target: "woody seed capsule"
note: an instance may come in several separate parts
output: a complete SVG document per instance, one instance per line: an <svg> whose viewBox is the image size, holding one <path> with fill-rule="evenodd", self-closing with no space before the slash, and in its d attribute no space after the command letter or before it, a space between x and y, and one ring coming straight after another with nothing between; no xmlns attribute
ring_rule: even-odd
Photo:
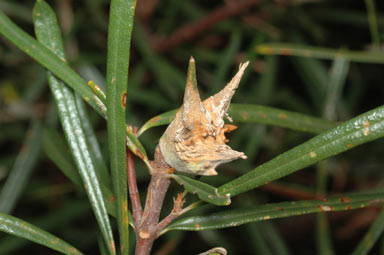
<svg viewBox="0 0 384 255"><path fill-rule="evenodd" d="M239 70L230 82L221 91L202 102L197 87L195 67L195 60L191 57L189 64L187 82L185 91L183 104L176 114L175 118L170 124L161 138L159 144L160 149L166 163L172 167L177 171L200 175L217 175L215 168L220 164L229 162L239 158L246 159L245 153L233 150L226 144L227 140L224 134L237 128L236 126L224 123L224 117L232 121L227 112L232 97L249 62L240 65Z"/></svg>

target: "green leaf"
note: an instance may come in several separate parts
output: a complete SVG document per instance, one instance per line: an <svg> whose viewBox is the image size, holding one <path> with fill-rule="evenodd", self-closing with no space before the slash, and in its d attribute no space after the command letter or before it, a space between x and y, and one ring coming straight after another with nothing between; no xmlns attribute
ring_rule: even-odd
<svg viewBox="0 0 384 255"><path fill-rule="evenodd" d="M380 213L377 215L376 219L370 227L366 234L364 236L362 240L361 240L352 254L355 255L363 255L368 254L371 249L378 239L382 234L384 230L384 210L382 209Z"/></svg>
<svg viewBox="0 0 384 255"><path fill-rule="evenodd" d="M382 198L384 194L383 192L359 194L353 194L331 198L323 201L317 201L313 200L285 202L262 205L251 208L228 210L206 216L193 216L184 218L171 223L162 233L172 230L181 230L198 231L214 229L220 229L230 227L235 227L246 223L295 216L319 212L338 211L342 211L361 208L376 204L381 204L384 202Z"/></svg>
<svg viewBox="0 0 384 255"><path fill-rule="evenodd" d="M137 156L143 160L150 172L152 172L152 168L146 152L143 146L136 135L134 133L131 127L129 126L127 126L126 131L127 141L127 145L132 152Z"/></svg>
<svg viewBox="0 0 384 255"><path fill-rule="evenodd" d="M303 82L308 95L310 96L310 101L315 111L321 113L323 105L324 100L325 92L329 83L329 77L327 68L326 63L317 59L309 58L291 58L292 63L296 70L296 72Z"/></svg>
<svg viewBox="0 0 384 255"><path fill-rule="evenodd" d="M0 212L0 231L1 231L23 238L27 239L34 242L48 247L57 251L61 252L65 254L83 254L75 248L64 241L53 235L41 229L22 220L6 214Z"/></svg>
<svg viewBox="0 0 384 255"><path fill-rule="evenodd" d="M88 204L81 200L79 201L72 201L68 203L54 211L47 214L42 215L37 219L30 223L46 231L49 231L65 227L72 222L88 212L89 212L90 208ZM26 239L17 238L14 236L9 235L0 239L0 254L16 254L15 250L19 249L30 242Z"/></svg>
<svg viewBox="0 0 384 255"><path fill-rule="evenodd" d="M228 193L232 196L251 190L271 181L278 179L317 162L321 160L343 152L361 144L380 138L384 136L384 106L382 106L358 116L336 127L321 134L298 146L282 154L242 176L220 187L218 191L222 194Z"/></svg>
<svg viewBox="0 0 384 255"><path fill-rule="evenodd" d="M115 254L114 242L111 227L101 191L99 182L96 175L96 167L92 157L90 151L81 123L80 115L77 110L74 96L72 91L67 87L50 72L47 73L49 85L56 102L61 122L68 142L88 196L105 241L108 245L111 254ZM65 59L64 48L61 39L61 35L57 23L56 16L48 4L41 0L36 2L33 12L33 16L37 38L48 48L53 50L60 58Z"/></svg>
<svg viewBox="0 0 384 255"><path fill-rule="evenodd" d="M91 154L96 165L97 174L100 181L102 183L107 187L111 187L110 182L109 170L106 165L96 136L90 120L88 116L86 108L84 102L78 94L75 94L76 105L81 121L82 126L87 139Z"/></svg>
<svg viewBox="0 0 384 255"><path fill-rule="evenodd" d="M278 226L278 222L266 221L257 222L251 223L246 225L246 229L248 230L247 235L246 241L249 242L250 246L252 249L253 254L273 255L276 254L283 255L287 255L291 254L286 244L282 238L281 233L275 225Z"/></svg>
<svg viewBox="0 0 384 255"><path fill-rule="evenodd" d="M257 53L265 55L276 55L295 56L315 58L326 59L332 60L336 58L343 58L347 60L352 61L366 63L384 63L384 53L376 52L353 51L342 49L332 49L330 48L316 47L284 43L268 43L264 44L257 45L255 49Z"/></svg>
<svg viewBox="0 0 384 255"><path fill-rule="evenodd" d="M248 224L247 226L250 230L249 236L251 237L250 247L254 248L253 249L254 254L273 255L271 249L265 239L264 230L264 226L260 223L262 222L256 222L252 224Z"/></svg>
<svg viewBox="0 0 384 255"><path fill-rule="evenodd" d="M107 111L108 119L107 123L108 131L109 150L111 163L112 182L116 198L118 227L120 235L120 247L122 254L129 254L129 228L128 209L127 186L126 161L126 127L125 117L127 88L131 38L136 1L132 0L127 1L123 0L112 0L110 8L110 16L108 32L107 80Z"/></svg>
<svg viewBox="0 0 384 255"><path fill-rule="evenodd" d="M2 189L0 195L0 211L4 213L11 213L16 204L37 161L38 156L40 151L40 147L42 130L41 123L37 121L35 121L32 126L31 130L28 131L26 139L18 156Z"/></svg>
<svg viewBox="0 0 384 255"><path fill-rule="evenodd" d="M106 246L101 237L98 237L98 239L99 253L102 255L108 255L108 250Z"/></svg>
<svg viewBox="0 0 384 255"><path fill-rule="evenodd" d="M72 69L70 67L65 59L63 54L57 54L60 52L54 47L56 42L52 42L48 44L44 45L25 32L15 24L0 10L0 33L28 55L34 59L74 89L86 101L98 112L105 118L105 106L102 101L95 96L90 88L88 87L86 82ZM51 50L50 49L54 50L54 54Z"/></svg>
<svg viewBox="0 0 384 255"><path fill-rule="evenodd" d="M189 192L193 194L197 194L200 199L211 204L218 205L218 206L229 205L231 202L230 197L226 195L222 195L218 194L218 190L214 187L205 183L195 180L185 176L171 174L170 177L172 178L181 185L183 185L185 189Z"/></svg>
<svg viewBox="0 0 384 255"><path fill-rule="evenodd" d="M328 222L327 215L320 213L316 215L316 240L317 254L324 255L331 255L335 254L334 249L332 244L331 235Z"/></svg>
<svg viewBox="0 0 384 255"><path fill-rule="evenodd" d="M145 123L140 129L137 134L139 136L149 129L153 127L169 124L175 117L177 110L176 108L176 110L172 110L159 115L152 118Z"/></svg>
<svg viewBox="0 0 384 255"><path fill-rule="evenodd" d="M44 129L42 143L44 151L47 155L57 166L67 178L69 178L72 182L78 186L82 186L81 178L77 170L71 154L69 149L62 137L58 133L58 132L51 129Z"/></svg>
<svg viewBox="0 0 384 255"><path fill-rule="evenodd" d="M365 0L365 4L367 9L367 13L370 31L373 45L379 48L380 46L380 33L378 27L378 21L376 15L376 11L375 2L372 0Z"/></svg>
<svg viewBox="0 0 384 255"><path fill-rule="evenodd" d="M56 133L52 130L46 129L45 128L43 136L43 146L44 150L47 155L68 178L75 184L83 189L82 181L76 169L76 166L67 147L61 137ZM115 197L109 188L101 184L100 187L102 192L103 198L106 208L108 212L111 216L116 217L116 210Z"/></svg>
<svg viewBox="0 0 384 255"><path fill-rule="evenodd" d="M340 98L344 87L346 83L347 76L350 68L350 62L342 58L336 58L333 62L332 68L331 68L328 87L326 93L325 101L323 103L323 116L330 120L334 120L337 119L337 109L339 105L341 100Z"/></svg>
<svg viewBox="0 0 384 255"><path fill-rule="evenodd" d="M292 254L291 253L288 248L287 245L282 238L280 231L279 233L278 222L274 222L266 221L262 223L263 229L263 234L269 242L270 245L273 251L273 254L286 255ZM273 223L277 223L277 224L273 224Z"/></svg>
<svg viewBox="0 0 384 255"><path fill-rule="evenodd" d="M317 134L336 126L335 122L330 121L323 119L314 117L299 113L288 111L283 110L275 108L258 105L236 104L231 104L228 111L234 122L245 123L258 123L283 127L288 128L294 130L312 133Z"/></svg>
<svg viewBox="0 0 384 255"><path fill-rule="evenodd" d="M227 113L230 115L234 122L243 123L260 123L262 124L279 126L296 130L318 134L333 127L337 124L334 122L298 113L279 109L260 105L238 104L231 104ZM140 135L150 128L168 124L173 120L177 110L172 110L152 118L141 127L138 133Z"/></svg>

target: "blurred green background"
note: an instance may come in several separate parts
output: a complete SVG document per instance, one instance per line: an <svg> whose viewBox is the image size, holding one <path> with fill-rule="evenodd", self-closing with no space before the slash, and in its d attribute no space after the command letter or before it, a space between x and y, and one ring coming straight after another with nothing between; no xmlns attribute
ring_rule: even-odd
<svg viewBox="0 0 384 255"><path fill-rule="evenodd" d="M152 117L180 106L182 102L189 56L196 58L198 86L203 99L221 89L231 78L241 62L251 61L232 102L265 105L338 121L343 121L383 104L384 88L382 83L384 66L378 61L368 63L326 60L293 56L264 55L257 51L257 45L268 43L288 43L297 47L310 46L369 52L383 57L384 1L345 0L332 1L310 0L286 0L264 1L259 0L221 1L138 0L131 53L127 102L127 123L139 127ZM44 69L0 36L0 187L8 174L26 155L30 155L28 168L31 172L25 181L23 191L12 214L33 223L59 236L87 254L97 254L97 226L85 194L67 179L49 158L50 145L69 154L48 87ZM257 254L262 244L272 247L284 246L293 254L312 254L315 250L315 215L308 215L215 231L193 232L170 232L155 243L156 254L196 254L215 246L223 246L232 254ZM57 12L70 64L87 80L92 80L105 89L106 51L109 0L85 0L81 1L57 0L48 2ZM305 141L314 135L276 127L252 124L243 124L230 136L232 148L246 153L248 160L240 160L221 166L219 177L205 177L201 180L217 186L240 175L283 152ZM327 193L338 193L383 186L384 164L382 153L384 143L383 139L359 147L327 161ZM315 167L311 167L240 196L233 201L234 208L239 204L253 204L315 198L316 172ZM354 247L378 214L380 208L370 207L361 210L328 214L333 243L337 254L348 254L346 247ZM22 28L33 35L32 15L33 1L0 1L0 8ZM52 254L50 249L2 234L0 238L0 254ZM106 122L90 109L89 114L106 159L108 155ZM151 156L165 127L157 127L139 137ZM145 191L149 177L144 165L137 159L137 174L140 190ZM51 133L44 132L41 144L34 139L35 119L41 119ZM171 197L182 189L174 183L170 190L164 212L168 212L172 205ZM201 213L215 211L213 207L208 206L201 209ZM342 72L337 81L331 78L336 72ZM378 254L381 246L376 245L372 254ZM283 55L291 55L292 51L286 50Z"/></svg>

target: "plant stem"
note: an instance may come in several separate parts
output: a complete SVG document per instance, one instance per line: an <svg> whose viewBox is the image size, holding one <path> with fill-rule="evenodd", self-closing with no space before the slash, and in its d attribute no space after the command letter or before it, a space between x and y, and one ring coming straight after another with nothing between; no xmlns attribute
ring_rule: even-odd
<svg viewBox="0 0 384 255"><path fill-rule="evenodd" d="M133 155L131 151L127 148L126 150L127 152L127 173L129 192L130 197L132 204L133 217L134 221L135 228L139 228L138 227L141 221L141 219L143 212L140 199L136 180L134 162Z"/></svg>
<svg viewBox="0 0 384 255"><path fill-rule="evenodd" d="M154 241L157 237L159 230L158 228L159 218L165 195L170 183L170 179L166 176L173 170L165 162L161 153L161 152L158 146L155 153L155 159L152 163L153 169L155 170L151 177L151 180L149 185L148 190L144 212L142 216L142 219L139 225L136 229L136 255L149 255L151 251Z"/></svg>
<svg viewBox="0 0 384 255"><path fill-rule="evenodd" d="M157 226L158 230L157 232L159 233L169 224L176 218L182 214L183 210L183 205L185 201L184 198L187 192L185 190L183 193L179 193L176 199L174 199L174 206L170 214L161 221Z"/></svg>

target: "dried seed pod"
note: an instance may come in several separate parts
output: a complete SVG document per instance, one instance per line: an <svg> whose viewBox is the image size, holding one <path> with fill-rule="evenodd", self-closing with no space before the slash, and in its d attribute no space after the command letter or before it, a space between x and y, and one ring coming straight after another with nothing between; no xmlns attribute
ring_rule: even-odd
<svg viewBox="0 0 384 255"><path fill-rule="evenodd" d="M238 73L234 77L226 86L224 89L202 102L197 87L195 67L195 60L191 57L189 64L187 82L185 91L183 104L176 114L175 118L170 124L160 140L159 144L161 152L166 162L177 171L201 175L217 175L215 168L220 164L225 163L240 158L246 159L245 154L231 149L226 143L225 133L233 130L238 127L224 123L224 117L226 117L231 121L230 117L226 114L232 97L249 62L240 65Z"/></svg>

